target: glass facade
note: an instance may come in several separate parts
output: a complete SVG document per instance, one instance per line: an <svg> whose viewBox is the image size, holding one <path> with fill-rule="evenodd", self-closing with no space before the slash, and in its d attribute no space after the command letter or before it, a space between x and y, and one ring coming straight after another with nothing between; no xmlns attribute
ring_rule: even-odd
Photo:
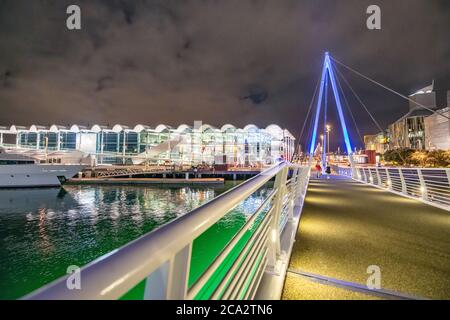
<svg viewBox="0 0 450 320"><path fill-rule="evenodd" d="M77 134L73 132L62 131L61 133L60 131L60 149L63 150L75 150L76 148Z"/></svg>
<svg viewBox="0 0 450 320"><path fill-rule="evenodd" d="M425 131L424 118L426 117L420 116L413 117L404 118L389 126L390 140L390 148L394 149L399 148L409 148L414 149L421 150L425 149Z"/></svg>
<svg viewBox="0 0 450 320"><path fill-rule="evenodd" d="M195 128L183 124L177 128L161 125L155 128L139 125L132 129L118 125L111 128L96 126L89 129L75 125L69 129L64 127L53 126L49 129L35 126L29 129L22 127L18 129L14 126L0 130L0 145L3 145L3 136L8 136L8 141L11 142L11 136L15 136L15 147L27 149L68 151L79 150L96 156L97 163L126 164L140 164L144 162L169 162L177 164L189 164L194 165L205 164L209 165L218 164L226 164L232 166L256 166L275 162L277 158L291 159L294 151L294 137L286 130L276 125L271 125L264 129L249 125L242 129L228 124L219 129L205 124ZM10 142L7 147L12 147Z"/></svg>

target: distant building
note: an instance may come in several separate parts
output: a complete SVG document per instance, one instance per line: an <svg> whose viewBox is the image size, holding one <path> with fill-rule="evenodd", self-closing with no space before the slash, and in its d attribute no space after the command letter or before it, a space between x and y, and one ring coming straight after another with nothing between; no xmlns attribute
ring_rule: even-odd
<svg viewBox="0 0 450 320"><path fill-rule="evenodd" d="M426 118L424 122L425 126L425 142L427 150L450 150L450 120L436 113ZM445 115L450 118L450 108L448 107L443 109L438 110L438 113Z"/></svg>
<svg viewBox="0 0 450 320"><path fill-rule="evenodd" d="M291 160L294 152L295 138L289 131L276 125L271 125L265 128L260 128L250 124L241 129L229 124L218 128L205 124L192 127L184 124L175 128L161 124L156 127L151 127L144 125L137 125L133 128L117 124L112 127L95 125L91 127L76 125L69 127L54 125L47 127L33 125L29 127L22 127L13 125L9 127L0 127L0 146L27 150L56 151L72 151L77 150L93 155L99 164L126 164L146 162L155 162L159 163L167 161L177 164L188 164L192 165L207 164L227 164L241 166L257 166L263 164L273 163L279 159Z"/></svg>
<svg viewBox="0 0 450 320"><path fill-rule="evenodd" d="M410 101L409 108L409 112L388 127L390 135L389 140L389 149L408 148L422 150L426 149L425 136L425 128L424 119L434 113L433 112L425 109ZM433 90L434 83L431 85L421 89L409 96L410 99L433 110L436 110L436 94Z"/></svg>
<svg viewBox="0 0 450 320"><path fill-rule="evenodd" d="M379 154L383 154L387 151L389 146L388 141L389 143L388 134L385 132L380 132L380 133L373 135L364 135L365 150L372 151L374 151Z"/></svg>

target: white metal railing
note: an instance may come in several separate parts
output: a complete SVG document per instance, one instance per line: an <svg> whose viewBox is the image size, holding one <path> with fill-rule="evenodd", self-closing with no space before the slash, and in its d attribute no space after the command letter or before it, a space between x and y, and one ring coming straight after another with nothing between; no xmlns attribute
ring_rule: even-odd
<svg viewBox="0 0 450 320"><path fill-rule="evenodd" d="M118 299L146 278L145 299L194 299L206 284L210 281L212 276L243 236L251 230L251 235L235 260L216 285L209 299L252 299L266 270L274 270L277 263L281 258L280 242L286 222L292 218L294 206L301 206L307 187L309 176L309 167L301 167L286 162L282 162L248 180L198 208L114 251L97 259L80 270L81 290L69 290L67 286L68 276L61 278L25 297L25 299ZM231 210L266 184L275 177L274 185L269 195L196 281L189 288L188 283L193 241Z"/></svg>
<svg viewBox="0 0 450 320"><path fill-rule="evenodd" d="M450 211L450 168L414 168L392 167L355 167L355 172L352 176L352 168L334 167L334 170L339 174L352 177L354 179L398 194L404 196L420 200L428 204Z"/></svg>

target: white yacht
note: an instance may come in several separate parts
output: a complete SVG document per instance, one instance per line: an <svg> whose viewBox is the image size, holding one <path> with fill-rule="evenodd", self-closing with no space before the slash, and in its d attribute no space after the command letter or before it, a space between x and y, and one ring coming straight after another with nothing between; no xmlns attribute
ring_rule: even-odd
<svg viewBox="0 0 450 320"><path fill-rule="evenodd" d="M32 157L14 153L7 153L4 149L0 148L0 188L38 187L60 186L62 182L73 177L85 167L85 164L69 164L57 163L61 161L51 161L54 163L49 163L44 161L40 161Z"/></svg>

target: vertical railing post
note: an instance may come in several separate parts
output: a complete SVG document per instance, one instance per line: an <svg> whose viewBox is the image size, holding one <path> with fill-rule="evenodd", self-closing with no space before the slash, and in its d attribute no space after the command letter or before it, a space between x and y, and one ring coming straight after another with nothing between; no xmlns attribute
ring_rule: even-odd
<svg viewBox="0 0 450 320"><path fill-rule="evenodd" d="M149 300L183 300L186 298L189 276L192 243L185 247L176 254L170 260L165 262L160 268L155 271L147 278L144 296L144 299Z"/></svg>
<svg viewBox="0 0 450 320"><path fill-rule="evenodd" d="M289 204L288 215L288 221L292 221L293 217L293 212L296 200L296 198L298 194L298 190L300 187L298 183L300 172L300 171L299 167L294 167L293 170L290 186L291 190L289 196L289 200L288 206Z"/></svg>
<svg viewBox="0 0 450 320"><path fill-rule="evenodd" d="M369 176L369 180L370 184L374 184L374 179L373 177L371 168L368 168Z"/></svg>
<svg viewBox="0 0 450 320"><path fill-rule="evenodd" d="M450 187L450 169L443 169L446 171L447 181L447 187Z"/></svg>
<svg viewBox="0 0 450 320"><path fill-rule="evenodd" d="M422 199L427 200L428 198L427 189L424 178L422 172L423 171L419 168L418 167L417 171L420 183L420 187L421 195Z"/></svg>
<svg viewBox="0 0 450 320"><path fill-rule="evenodd" d="M286 166L277 173L275 180L274 189L278 191L274 199L273 214L269 236L268 266L273 272L278 272L278 263L281 251L280 246L280 220L283 200L286 193L286 184L287 176L289 168Z"/></svg>
<svg viewBox="0 0 450 320"><path fill-rule="evenodd" d="M165 300L167 295L168 272L169 266L169 261L164 262L158 269L154 271L147 277L145 287L144 296L144 300Z"/></svg>
<svg viewBox="0 0 450 320"><path fill-rule="evenodd" d="M360 169L362 170L364 177L364 182L366 182L367 184L368 180L367 178L366 171L364 169L364 167Z"/></svg>
<svg viewBox="0 0 450 320"><path fill-rule="evenodd" d="M377 181L378 186L382 186L381 177L379 172L378 167L374 168L376 169Z"/></svg>
<svg viewBox="0 0 450 320"><path fill-rule="evenodd" d="M402 189L402 193L406 195L407 195L407 190L406 183L405 179L403 175L403 171L400 167L398 170L399 172L399 176L401 181Z"/></svg>
<svg viewBox="0 0 450 320"><path fill-rule="evenodd" d="M387 181L387 185L389 190L392 190L392 180L391 180L388 168L385 168L386 175Z"/></svg>
<svg viewBox="0 0 450 320"><path fill-rule="evenodd" d="M350 177L355 178L355 175L357 179L357 169L354 162L353 155L354 154L349 154L348 156L351 167L351 170Z"/></svg>
<svg viewBox="0 0 450 320"><path fill-rule="evenodd" d="M348 171L348 169L347 168L343 170L347 170L347 171L344 172L351 172L350 173L350 177L352 177L354 179L359 180L358 175L359 173L357 169L356 168L353 175L353 172L351 168L350 171Z"/></svg>
<svg viewBox="0 0 450 320"><path fill-rule="evenodd" d="M305 193L307 186L309 168L305 167L301 167L298 172L297 191L294 201L295 201L295 205L300 205L303 197Z"/></svg>
<svg viewBox="0 0 450 320"><path fill-rule="evenodd" d="M294 199L294 206L298 204L298 201L301 193L303 178L304 180L303 173L303 169L302 167L298 167L297 174L296 186L295 190Z"/></svg>
<svg viewBox="0 0 450 320"><path fill-rule="evenodd" d="M300 185L298 197L299 201L301 196L302 198L305 194L308 186L309 177L310 173L310 169L309 167L305 168L305 167L301 169L301 175L299 183Z"/></svg>
<svg viewBox="0 0 450 320"><path fill-rule="evenodd" d="M190 267L192 247L192 242L186 246L171 259L168 277L168 281L167 300L184 300L186 297L188 286Z"/></svg>

